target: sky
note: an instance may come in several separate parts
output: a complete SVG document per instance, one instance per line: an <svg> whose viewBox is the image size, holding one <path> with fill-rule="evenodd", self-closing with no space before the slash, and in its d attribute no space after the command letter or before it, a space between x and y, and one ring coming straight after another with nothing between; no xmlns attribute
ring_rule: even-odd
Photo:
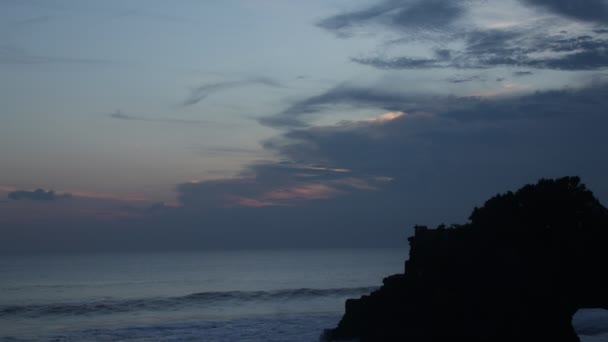
<svg viewBox="0 0 608 342"><path fill-rule="evenodd" d="M321 0L299 1L272 0L180 1L158 0L0 0L0 235L0 252L73 252L216 249L221 248L366 247L405 246L415 224L465 223L471 211L491 196L543 178L578 175L604 204L608 202L608 133L608 0Z"/></svg>

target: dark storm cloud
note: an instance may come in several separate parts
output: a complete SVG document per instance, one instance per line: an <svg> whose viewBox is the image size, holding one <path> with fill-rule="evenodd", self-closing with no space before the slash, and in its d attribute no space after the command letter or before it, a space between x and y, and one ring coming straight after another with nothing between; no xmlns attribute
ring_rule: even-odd
<svg viewBox="0 0 608 342"><path fill-rule="evenodd" d="M436 30L448 26L461 17L465 11L465 1L437 0L388 0L361 10L344 13L332 16L323 20L318 23L319 27L336 32L340 35L345 36L349 35L349 30L358 26L369 24L378 24L387 26L398 30L409 29L429 29Z"/></svg>
<svg viewBox="0 0 608 342"><path fill-rule="evenodd" d="M604 0L524 0L520 0L524 3L546 9L560 15L578 20L604 23L608 22L608 1Z"/></svg>
<svg viewBox="0 0 608 342"><path fill-rule="evenodd" d="M9 200L21 200L44 201L53 201L59 199L65 198L69 198L72 196L66 193L62 194L57 194L52 190L46 191L42 189L37 189L33 191L21 190L9 192L7 196Z"/></svg>
<svg viewBox="0 0 608 342"><path fill-rule="evenodd" d="M534 30L523 30L496 29L492 30L477 30L461 34L461 38L465 44L465 48L461 50L452 50L442 58L437 57L424 59L405 57L398 57L388 58L382 57L352 58L353 62L381 69L424 69L439 68L484 69L503 66L561 70L594 70L608 67L608 40L596 35L579 35L575 36L559 35L549 35L538 33Z"/></svg>
<svg viewBox="0 0 608 342"><path fill-rule="evenodd" d="M262 85L272 87L281 87L281 84L273 80L266 78L255 78L253 79L228 82L221 82L203 85L193 88L187 98L182 103L183 106L192 106L202 101L209 96L218 92L240 87L255 85Z"/></svg>
<svg viewBox="0 0 608 342"><path fill-rule="evenodd" d="M134 121L154 122L159 123L179 124L194 125L208 125L212 124L215 125L222 124L217 122L204 120L190 120L186 119L164 118L150 118L139 116L128 115L117 109L116 111L107 115L109 118L121 120Z"/></svg>

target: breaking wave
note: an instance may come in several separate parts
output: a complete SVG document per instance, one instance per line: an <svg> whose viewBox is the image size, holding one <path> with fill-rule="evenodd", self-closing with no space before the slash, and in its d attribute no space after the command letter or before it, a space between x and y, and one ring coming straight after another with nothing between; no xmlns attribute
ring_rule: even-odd
<svg viewBox="0 0 608 342"><path fill-rule="evenodd" d="M225 304L248 302L284 301L321 298L326 297L341 297L358 296L369 293L377 289L377 287L359 287L351 288L313 289L309 288L287 289L268 291L245 291L203 292L175 297L157 297L137 299L124 299L120 300L114 299L90 301L86 302L19 305L4 306L0 307L0 317L17 316L35 318L44 316L65 315L111 314L115 313L147 310L151 311L174 309L186 306L211 306Z"/></svg>

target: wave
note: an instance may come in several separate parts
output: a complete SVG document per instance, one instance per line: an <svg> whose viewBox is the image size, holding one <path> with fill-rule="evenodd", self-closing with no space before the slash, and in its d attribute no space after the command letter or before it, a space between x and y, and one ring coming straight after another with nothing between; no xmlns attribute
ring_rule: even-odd
<svg viewBox="0 0 608 342"><path fill-rule="evenodd" d="M129 322L129 321L111 325L97 324L93 328L86 325L58 330L46 330L34 329L23 332L17 336L5 337L0 336L0 342L48 342L71 341L119 341L123 342L146 341L253 341L270 341L303 342L318 341L322 329L337 325L342 313L306 313L304 314L284 314L278 315L242 317L218 320L191 319L172 321L159 321L155 323ZM40 322L43 327L45 322Z"/></svg>
<svg viewBox="0 0 608 342"><path fill-rule="evenodd" d="M378 287L359 287L353 288L314 289L310 288L286 289L267 291L233 291L203 292L175 297L156 297L137 299L118 299L99 300L86 302L41 304L0 306L0 317L18 316L32 318L50 315L76 315L107 314L145 310L161 310L174 309L186 306L206 305L210 306L224 304L236 304L246 302L260 302L311 299L327 297L341 297L358 296L375 291Z"/></svg>

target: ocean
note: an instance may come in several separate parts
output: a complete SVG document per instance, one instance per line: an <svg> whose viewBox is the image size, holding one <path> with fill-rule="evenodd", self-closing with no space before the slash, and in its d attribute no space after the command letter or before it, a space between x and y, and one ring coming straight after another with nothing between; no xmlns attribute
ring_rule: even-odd
<svg viewBox="0 0 608 342"><path fill-rule="evenodd" d="M402 271L408 249L327 249L323 250L270 250L155 253L94 254L3 256L0 261L0 341L294 341L318 341L323 330L335 326L343 313L345 299L369 293L380 286L383 277ZM584 310L573 319L583 341L608 341L605 329L608 317L603 310Z"/></svg>
<svg viewBox="0 0 608 342"><path fill-rule="evenodd" d="M0 262L0 340L5 341L317 341L323 330L335 326L342 314L345 299L371 292L380 285L384 276L402 271L407 249L327 249L323 250L273 250L106 254L3 256Z"/></svg>

